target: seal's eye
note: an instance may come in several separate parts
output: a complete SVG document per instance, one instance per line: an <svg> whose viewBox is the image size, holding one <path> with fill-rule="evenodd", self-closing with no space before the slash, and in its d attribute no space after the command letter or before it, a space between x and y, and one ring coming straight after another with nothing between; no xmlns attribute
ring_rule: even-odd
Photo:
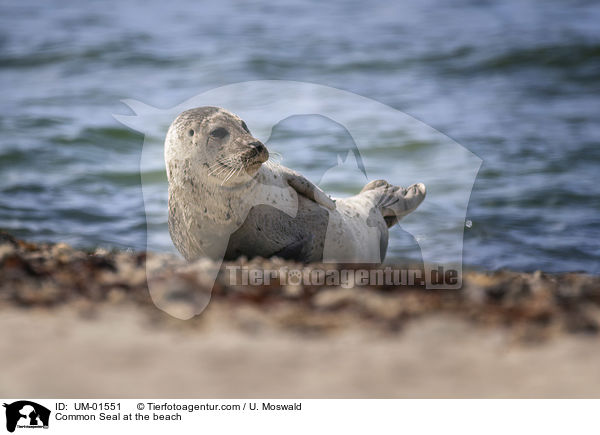
<svg viewBox="0 0 600 435"><path fill-rule="evenodd" d="M250 132L245 122L243 121L242 120L242 124L241 124L243 129L248 133L250 133Z"/></svg>
<svg viewBox="0 0 600 435"><path fill-rule="evenodd" d="M224 128L222 127L220 127L215 129L210 132L210 135L215 138L221 139L227 136L228 135L228 131Z"/></svg>
<svg viewBox="0 0 600 435"><path fill-rule="evenodd" d="M195 133L193 129L191 129L188 131L188 135L190 136L194 136Z"/></svg>

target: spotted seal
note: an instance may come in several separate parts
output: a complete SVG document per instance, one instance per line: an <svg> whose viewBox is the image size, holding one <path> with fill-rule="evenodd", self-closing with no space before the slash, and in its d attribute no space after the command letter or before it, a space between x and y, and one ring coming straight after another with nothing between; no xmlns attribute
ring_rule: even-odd
<svg viewBox="0 0 600 435"><path fill-rule="evenodd" d="M253 137L244 121L236 115L218 107L200 107L183 112L171 123L165 142L165 159L169 184L168 221L171 238L179 251L189 262L206 256L218 261L234 259L240 256L268 258L274 256L305 262L327 261L380 262L384 259L388 241L388 229L404 216L416 209L426 196L425 186L421 183L404 188L379 180L368 183L357 196L333 200L319 188L299 173L269 160L269 152L263 143Z"/></svg>

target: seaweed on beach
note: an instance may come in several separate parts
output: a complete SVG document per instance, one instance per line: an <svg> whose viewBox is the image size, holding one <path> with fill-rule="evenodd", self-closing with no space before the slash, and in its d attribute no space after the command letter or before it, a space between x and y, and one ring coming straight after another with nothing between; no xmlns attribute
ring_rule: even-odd
<svg viewBox="0 0 600 435"><path fill-rule="evenodd" d="M211 292L211 303L230 306L232 314L249 306L257 313L257 321L299 332L324 333L358 322L391 333L400 332L406 323L418 318L443 314L456 316L481 327L509 329L520 339L531 340L545 339L559 333L598 334L600 318L600 277L580 273L548 274L542 272L528 273L501 271L487 273L467 271L463 277L463 287L459 290L429 290L418 284L398 286L323 286L285 283L276 278L267 285L232 285L226 266L236 265L258 269L300 268L319 269L325 265L301 265L279 259L253 259L224 264L213 287L209 289L203 277L205 261L189 264L169 255L138 252L110 252L103 250L89 252L75 249L65 244L35 244L19 240L6 233L0 233L0 309L15 307L26 309L41 307L49 309L71 304L91 312L104 304L134 303L157 319L168 321L169 317L154 306L148 290L146 261L162 265L153 272L153 284L159 291L152 296L160 298L160 305L193 303L194 295L200 292ZM201 315L188 323L193 327L201 322ZM328 269L348 266L327 264Z"/></svg>

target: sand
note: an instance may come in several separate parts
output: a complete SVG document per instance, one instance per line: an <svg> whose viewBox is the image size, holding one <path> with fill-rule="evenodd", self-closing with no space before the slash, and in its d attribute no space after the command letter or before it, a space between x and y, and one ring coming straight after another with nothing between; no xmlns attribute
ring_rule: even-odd
<svg viewBox="0 0 600 435"><path fill-rule="evenodd" d="M75 250L65 245L31 244L0 234L0 395L5 397L94 398L160 397L179 398L457 398L600 397L600 278L581 274L548 275L510 272L466 273L461 291L432 291L417 287L293 288L276 284L252 288L227 285L227 274L219 275L207 310L190 320L179 320L156 308L147 291L145 262L157 260L153 254ZM193 304L195 292L203 291L203 264L182 267L169 259L158 275L164 304ZM281 265L281 260L258 260L250 264L273 267Z"/></svg>

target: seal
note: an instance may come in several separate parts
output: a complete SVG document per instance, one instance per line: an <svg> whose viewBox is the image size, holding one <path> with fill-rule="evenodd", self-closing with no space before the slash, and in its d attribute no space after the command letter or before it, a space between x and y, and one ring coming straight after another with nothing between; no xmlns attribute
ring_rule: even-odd
<svg viewBox="0 0 600 435"><path fill-rule="evenodd" d="M265 145L252 136L245 122L236 115L218 107L201 107L182 112L170 125L165 142L165 160L169 185L168 218L169 231L174 245L189 262L206 256L218 261L235 259L241 256L254 257L278 257L304 262L330 261L376 263L384 260L388 243L388 229L404 216L415 210L425 197L426 189L421 182L406 188L392 185L383 180L369 182L356 196L334 200L302 175L269 159L269 153Z"/></svg>

